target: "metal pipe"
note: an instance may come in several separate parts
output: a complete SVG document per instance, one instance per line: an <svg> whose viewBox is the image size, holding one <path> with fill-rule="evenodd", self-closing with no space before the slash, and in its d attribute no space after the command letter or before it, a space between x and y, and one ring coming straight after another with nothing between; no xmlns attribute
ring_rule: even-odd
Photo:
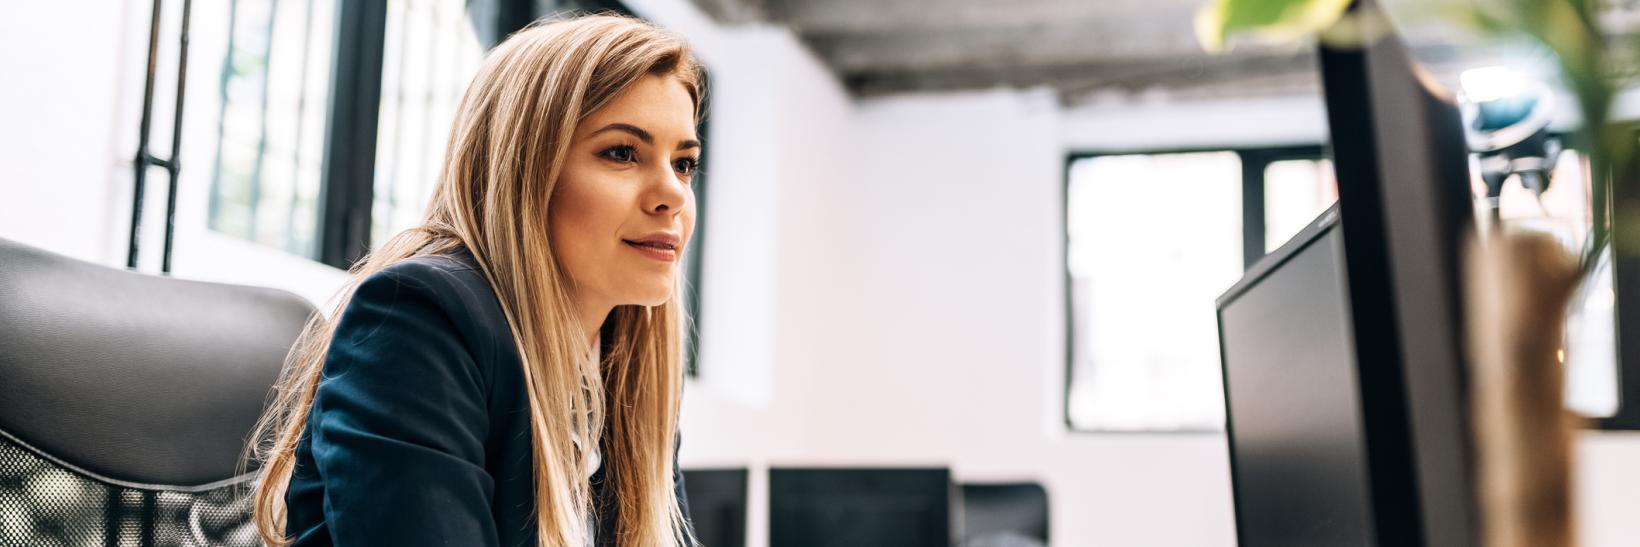
<svg viewBox="0 0 1640 547"><path fill-rule="evenodd" d="M177 79L172 139L170 157L165 163L169 179L164 242L161 273L169 273L171 269L178 184L180 169L180 145L183 127L184 102L189 44L189 34L191 14L191 0L184 0L183 10L179 41L179 65Z"/></svg>
<svg viewBox="0 0 1640 547"><path fill-rule="evenodd" d="M148 153L153 97L157 68L158 42L162 4L162 0L154 0L150 29L149 43L143 100L140 122L138 150L135 159L134 170L134 191L130 233L128 243L128 254L127 267L133 269L137 267L139 248L139 239L147 170L151 157Z"/></svg>
<svg viewBox="0 0 1640 547"><path fill-rule="evenodd" d="M179 43L179 58L170 157L165 159L158 158L149 153L154 95L157 74L158 41L162 15L162 0L154 0L149 39L148 55L140 120L138 149L134 162L134 177L131 224L128 242L127 268L137 269L140 252L140 238L148 169L153 166L165 169L167 176L167 202L161 271L168 274L171 268L178 183L180 146L183 120L191 12L191 0L184 0Z"/></svg>

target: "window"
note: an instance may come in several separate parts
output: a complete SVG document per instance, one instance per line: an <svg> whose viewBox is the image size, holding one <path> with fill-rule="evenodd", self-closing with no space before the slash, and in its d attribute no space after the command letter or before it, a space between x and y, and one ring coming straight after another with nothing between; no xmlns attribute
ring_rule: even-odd
<svg viewBox="0 0 1640 547"><path fill-rule="evenodd" d="M1218 383L1216 326L1212 303L1218 291L1234 282L1242 272L1239 158L1229 151L1185 154L1110 156L1081 160L1072 165L1068 192L1068 256L1073 302L1071 422L1077 428L1120 430L1167 429L1210 429L1223 420Z"/></svg>
<svg viewBox="0 0 1640 547"><path fill-rule="evenodd" d="M333 0L279 3L271 1L236 1L231 4L228 50L224 59L220 90L221 104L218 151L213 166L213 185L209 199L208 226L213 230L307 256L316 256L326 104L331 66Z"/></svg>
<svg viewBox="0 0 1640 547"><path fill-rule="evenodd" d="M230 5L230 31L220 91L222 113L208 219L209 228L345 268L364 253L366 240L374 246L418 219L436 177L456 104L484 54L467 3L455 0L391 0L371 10L330 0L279 2L271 0L233 0ZM360 164L360 158L375 157L375 162Z"/></svg>
<svg viewBox="0 0 1640 547"><path fill-rule="evenodd" d="M370 247L376 247L394 235L419 223L438 179L455 112L464 91L478 69L485 52L461 2L432 0L389 0L388 7L378 123L374 185L370 207Z"/></svg>
<svg viewBox="0 0 1640 547"><path fill-rule="evenodd" d="M1263 253L1269 253L1284 244L1339 199L1331 160L1319 159L1289 159L1270 162L1264 169L1264 184L1265 238Z"/></svg>
<svg viewBox="0 0 1640 547"><path fill-rule="evenodd" d="M1066 418L1071 429L1107 431L1209 431L1222 429L1224 420L1215 301L1253 263L1296 233L1337 198L1330 165L1319 146L1170 153L1072 156L1067 168L1066 213L1068 304L1068 370Z"/></svg>

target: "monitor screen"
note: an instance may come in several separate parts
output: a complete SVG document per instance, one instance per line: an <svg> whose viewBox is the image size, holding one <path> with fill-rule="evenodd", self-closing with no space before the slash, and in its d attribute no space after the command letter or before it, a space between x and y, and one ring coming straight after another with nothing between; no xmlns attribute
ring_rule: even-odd
<svg viewBox="0 0 1640 547"><path fill-rule="evenodd" d="M1302 546L1374 546L1368 473L1344 267L1342 232L1336 221L1336 209L1266 261L1271 265L1258 278L1252 275L1220 300L1220 324L1239 544L1249 547Z"/></svg>
<svg viewBox="0 0 1640 547"><path fill-rule="evenodd" d="M941 468L874 469L809 469L775 468L769 472L769 544L783 547L951 547L951 478L948 470Z"/></svg>

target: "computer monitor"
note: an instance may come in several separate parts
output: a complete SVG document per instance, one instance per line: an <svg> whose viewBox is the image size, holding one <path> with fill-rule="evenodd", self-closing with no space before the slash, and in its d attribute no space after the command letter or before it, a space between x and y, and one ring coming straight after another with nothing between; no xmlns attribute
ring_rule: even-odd
<svg viewBox="0 0 1640 547"><path fill-rule="evenodd" d="M1464 365L1460 264L1462 244L1473 230L1467 154L1459 112L1451 94L1425 77L1394 34L1359 28L1369 43L1321 46L1320 61L1339 195L1336 226L1308 234L1319 239L1259 262L1219 303L1233 479L1239 537L1243 546L1308 545L1308 537L1335 537L1341 545L1472 547L1477 544ZM1285 292L1321 291L1330 266L1344 299L1283 300ZM1270 375L1284 365L1324 384L1282 387ZM1270 508L1299 507L1308 510L1279 523L1264 518ZM1320 435L1319 423L1353 418L1357 426ZM1308 328L1330 329L1333 339L1299 339L1314 335L1290 329L1302 320ZM1348 320L1325 327L1306 322L1345 309ZM1284 305L1287 316L1254 314L1260 306ZM1320 261L1335 244L1343 250L1330 265ZM1373 0L1358 0L1352 10L1374 9ZM1315 352L1313 361L1293 357L1300 350ZM1376 20L1367 16L1344 23L1363 25ZM1261 393L1276 400L1252 400ZM1283 465L1286 473L1267 475ZM1328 469L1346 474L1326 477ZM1337 337L1341 324L1349 336Z"/></svg>
<svg viewBox="0 0 1640 547"><path fill-rule="evenodd" d="M1376 546L1360 399L1362 395L1356 373L1355 347L1346 279L1343 237L1334 206L1284 246L1270 254L1218 301L1238 530L1242 546Z"/></svg>
<svg viewBox="0 0 1640 547"><path fill-rule="evenodd" d="M942 468L862 469L815 469L775 468L769 473L770 545L785 547L949 547L952 543L952 483L949 470Z"/></svg>

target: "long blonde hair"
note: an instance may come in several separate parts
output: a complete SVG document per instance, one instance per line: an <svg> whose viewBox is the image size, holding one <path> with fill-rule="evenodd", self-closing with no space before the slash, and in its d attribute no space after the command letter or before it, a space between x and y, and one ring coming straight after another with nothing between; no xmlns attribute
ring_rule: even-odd
<svg viewBox="0 0 1640 547"><path fill-rule="evenodd" d="M584 466L601 442L575 443L573 438L601 440L608 450L603 460L608 492L617 503L616 531L620 545L668 547L694 544L674 494L674 444L682 384L680 333L683 319L677 298L657 307L619 306L611 313L604 332L610 348L600 363L587 363L586 339L569 299L570 281L551 249L548 231L551 198L577 124L639 79L651 75L673 77L688 89L700 118L703 91L700 67L682 40L639 20L610 14L542 22L516 33L491 51L460 102L437 187L420 226L395 235L355 266L329 318L315 314L293 348L276 387L276 398L258 425L250 451L260 467L254 494L254 519L262 539L271 546L286 546L284 497L335 326L358 284L369 276L408 258L446 253L463 246L470 250L500 301L521 358L533 430L533 464L539 546L547 547L583 546L593 534L587 519L595 509Z"/></svg>

